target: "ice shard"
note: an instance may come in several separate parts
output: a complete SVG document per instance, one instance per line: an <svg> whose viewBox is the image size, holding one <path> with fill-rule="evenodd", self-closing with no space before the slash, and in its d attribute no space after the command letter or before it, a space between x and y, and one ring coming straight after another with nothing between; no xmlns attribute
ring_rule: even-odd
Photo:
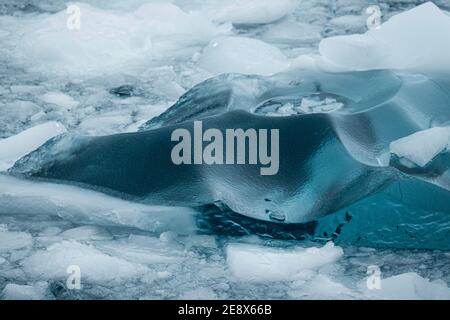
<svg viewBox="0 0 450 320"><path fill-rule="evenodd" d="M66 135L55 138L17 162L9 173L78 184L155 205L189 206L193 207L208 204L221 204L240 214L261 220L285 223L304 223L341 210L389 186L392 182L404 179L419 179L444 191L438 195L449 197L449 170L448 149L442 149L425 165L419 168L404 165L390 148L392 144L421 131L436 127L447 127L450 119L450 90L446 77L398 73L387 71L370 71L333 74L317 71L295 70L267 78L255 76L223 75L201 83L188 92L169 110L146 124L140 132L97 137ZM175 165L171 160L172 132L181 127L193 133L195 120L202 120L204 129L279 129L279 173L273 176L261 176L258 167L249 165Z"/></svg>

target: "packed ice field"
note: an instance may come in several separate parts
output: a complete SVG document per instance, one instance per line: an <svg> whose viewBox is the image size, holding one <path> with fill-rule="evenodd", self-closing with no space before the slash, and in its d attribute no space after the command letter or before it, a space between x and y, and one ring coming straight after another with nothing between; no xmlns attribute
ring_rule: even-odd
<svg viewBox="0 0 450 320"><path fill-rule="evenodd" d="M53 136L67 131L90 135L102 135L137 131L140 126L173 105L182 94L200 82L223 73L254 74L268 76L298 67L311 67L316 64L335 71L393 68L403 70L426 71L439 65L442 70L450 70L450 45L444 40L450 33L449 0L435 1L412 13L406 11L426 2L411 0L366 1L362 0L232 0L117 1L95 0L73 3L64 1L0 0L0 172L9 169L15 161ZM0 298L5 299L450 299L450 251L358 247L322 242L283 240L271 236L250 233L240 236L215 233L200 227L201 213L190 210L162 207L157 209L72 186L26 181L0 174ZM384 23L397 14L402 17L385 26L386 33L376 40L366 35L370 15L365 9L376 3ZM70 289L67 285L69 266L79 266L81 288ZM404 32L417 32L417 43L405 43L401 40ZM80 25L69 19L77 9L81 14ZM354 44L353 38L326 38L363 33Z"/></svg>

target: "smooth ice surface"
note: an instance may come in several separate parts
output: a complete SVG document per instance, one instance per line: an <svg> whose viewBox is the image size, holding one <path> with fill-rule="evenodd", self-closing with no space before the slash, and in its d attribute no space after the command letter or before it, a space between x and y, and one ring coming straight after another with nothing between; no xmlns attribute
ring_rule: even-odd
<svg viewBox="0 0 450 320"><path fill-rule="evenodd" d="M4 171L11 167L16 161L25 155L36 149L50 139L67 131L61 123L51 121L31 128L24 131L19 134L0 140L0 171Z"/></svg>
<svg viewBox="0 0 450 320"><path fill-rule="evenodd" d="M423 167L431 161L439 154L447 150L450 143L450 127L437 127L415 133L409 136L395 141L390 144L390 152L401 158L408 160L421 167Z"/></svg>
<svg viewBox="0 0 450 320"><path fill-rule="evenodd" d="M352 70L385 69L383 68L400 69L405 69L425 72L434 71L450 70L450 44L446 40L450 31L450 16L440 10L433 2L428 2L393 17L379 27L371 29L364 34L359 34L333 37L322 40L319 47L320 52L326 60L340 67Z"/></svg>
<svg viewBox="0 0 450 320"><path fill-rule="evenodd" d="M221 37L211 41L208 46L204 48L203 52L199 59L199 66L216 75L226 73L236 73L265 75L271 75L280 72L289 66L288 60L279 49L259 40L242 37Z"/></svg>
<svg viewBox="0 0 450 320"><path fill-rule="evenodd" d="M243 281L257 282L286 281L301 277L303 273L307 273L311 271L333 263L342 257L343 253L342 249L330 243L321 248L293 248L288 250L274 249L268 249L263 247L237 244L229 244L226 252L228 265L233 275Z"/></svg>

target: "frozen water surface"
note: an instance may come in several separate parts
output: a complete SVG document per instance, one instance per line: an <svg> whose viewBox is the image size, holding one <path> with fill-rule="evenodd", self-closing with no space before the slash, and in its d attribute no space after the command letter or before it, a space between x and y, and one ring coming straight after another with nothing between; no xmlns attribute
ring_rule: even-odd
<svg viewBox="0 0 450 320"><path fill-rule="evenodd" d="M350 101L365 100L355 95L342 100L338 87L324 88L334 96L310 95L299 100L283 97L268 101L258 101L260 96L278 84L291 84L289 69L319 67L338 71L389 68L427 72L448 70L448 46L443 38L448 37L450 16L430 4L395 18L379 30L367 31L365 9L376 2L381 8L384 20L423 3L419 0L368 1L364 0L292 0L274 1L230 0L121 1L89 0L78 3L82 11L81 30L69 30L66 26L66 1L0 0L0 170L6 170L21 157L37 148L48 139L65 131L74 134L101 135L138 131L149 119L156 118L150 125L155 127L178 120L177 116L195 116L197 105L206 99L199 88L176 105L192 106L191 115L175 112L158 117L194 86L215 75L230 72L256 76L229 75L209 80L209 88L216 98L207 102L216 107L227 100L226 108L244 109L249 103L258 105L252 112L267 115L288 116L310 113L344 112ZM433 185L398 182L384 191L354 204L346 211L307 224L287 226L256 221L212 208L197 210L181 206L172 208L142 204L74 186L18 179L2 174L0 178L0 299L168 299L264 298L269 299L385 299L450 299L450 225L448 192ZM432 128L414 133L407 130L383 150L378 150L371 164L386 165L391 153L393 164L422 178L420 169L431 167L439 173L449 145L448 120L436 116L429 121ZM371 99L390 96L395 92L414 92L424 81L413 76L401 91L396 78L385 76L389 81L377 87L377 95L365 94ZM81 270L81 290L69 290L66 285L67 267L77 265ZM369 290L366 283L368 266L377 266L381 272L381 290ZM419 87L438 101L444 101L449 89L439 96L435 85ZM438 85L448 89L448 77L435 76ZM343 133L341 137L350 149L359 147ZM450 10L448 0L433 2L443 10ZM411 114L411 123L420 124L421 114ZM435 185L447 187L448 173ZM263 77L287 70L287 75ZM385 220L381 227L377 219L382 213ZM416 33L412 42L405 33ZM425 195L437 199L430 204ZM398 198L408 204L398 206ZM426 103L412 95L411 100ZM356 86L350 79L347 86Z"/></svg>

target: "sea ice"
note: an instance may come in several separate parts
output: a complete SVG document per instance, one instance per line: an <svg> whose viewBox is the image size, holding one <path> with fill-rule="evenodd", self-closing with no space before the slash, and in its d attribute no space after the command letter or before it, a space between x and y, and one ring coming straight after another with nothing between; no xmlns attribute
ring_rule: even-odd
<svg viewBox="0 0 450 320"><path fill-rule="evenodd" d="M400 158L404 158L421 167L424 167L438 155L448 149L450 145L450 126L446 127L437 127L417 132L409 136L393 141L390 145L390 152Z"/></svg>
<svg viewBox="0 0 450 320"><path fill-rule="evenodd" d="M63 107L67 109L71 109L78 106L79 102L74 99L70 96L61 92L48 92L46 93L40 97L41 100L47 103L57 105L61 107Z"/></svg>
<svg viewBox="0 0 450 320"><path fill-rule="evenodd" d="M345 69L356 70L383 69L405 69L424 72L450 70L450 46L447 40L450 32L450 16L431 2L428 2L394 16L380 26L372 29L364 34L359 34L339 36L323 39L318 49L325 59L333 64Z"/></svg>
<svg viewBox="0 0 450 320"><path fill-rule="evenodd" d="M31 247L33 243L33 240L30 234L26 232L22 232L8 231L6 227L0 225L0 253L7 252L24 248Z"/></svg>
<svg viewBox="0 0 450 320"><path fill-rule="evenodd" d="M57 184L26 181L3 175L0 175L0 215L13 214L45 215L60 216L72 222L113 226L128 226L154 232L162 232L172 230L182 234L189 233L196 229L193 218L195 211L189 208L154 206L148 206L143 204L126 201L97 192L76 187Z"/></svg>
<svg viewBox="0 0 450 320"><path fill-rule="evenodd" d="M264 24L276 21L291 13L295 6L295 0L279 0L275 1L269 0L233 0L229 1L219 1L216 6L214 12L214 20L221 22L231 22L235 24Z"/></svg>
<svg viewBox="0 0 450 320"><path fill-rule="evenodd" d="M50 121L28 129L18 134L5 139L0 140L0 171L8 170L16 161L25 155L36 149L50 139L67 131L61 123Z"/></svg>
<svg viewBox="0 0 450 320"><path fill-rule="evenodd" d="M289 67L289 62L282 52L277 48L259 40L243 37L221 37L211 41L208 46L204 49L199 61L200 66L213 74L232 73L252 74L261 75L270 75L280 72Z"/></svg>
<svg viewBox="0 0 450 320"><path fill-rule="evenodd" d="M127 281L143 276L151 271L143 265L129 262L123 259L105 254L99 250L92 246L83 244L73 241L63 241L63 242L52 245L45 250L41 250L36 252L22 262L23 269L28 274L36 278L44 280L55 280L66 279L68 275L67 270L69 266L75 265L79 267L81 272L81 276L88 281L95 282L116 282Z"/></svg>
<svg viewBox="0 0 450 320"><path fill-rule="evenodd" d="M3 290L0 297L5 300L42 300L48 298L47 294L48 288L48 284L45 282L39 282L34 285L21 285L12 283L8 283Z"/></svg>
<svg viewBox="0 0 450 320"><path fill-rule="evenodd" d="M230 29L224 25L217 26L204 17L194 13L186 13L174 4L165 2L153 2L142 5L133 12L121 12L113 10L102 10L85 3L71 3L81 8L80 29L72 29L67 27L68 16L66 9L55 14L35 16L28 18L3 18L8 20L8 25L22 39L18 42L16 37L11 40L16 41L16 47L10 58L31 70L61 75L69 75L84 77L91 75L110 74L119 70L128 70L150 63L152 59L165 58L169 55L180 55L183 49L208 43L212 38Z"/></svg>
<svg viewBox="0 0 450 320"><path fill-rule="evenodd" d="M0 126L1 130L0 135L3 137L7 137L18 133L23 130L24 124L28 124L32 119L42 111L40 107L35 103L31 101L19 100L14 101L5 103L0 102Z"/></svg>
<svg viewBox="0 0 450 320"><path fill-rule="evenodd" d="M298 22L287 19L283 19L283 20L265 31L262 36L265 41L274 43L278 43L295 45L315 42L321 40L321 34L322 28L319 26L311 24Z"/></svg>
<svg viewBox="0 0 450 320"><path fill-rule="evenodd" d="M243 244L229 244L226 251L227 261L229 267L234 276L242 280L252 282L261 282L284 281L292 280L303 272L311 270L316 270L322 267L335 262L343 256L343 250L339 247L334 246L332 243L329 243L321 248L309 247L311 248L299 248L289 249L273 248Z"/></svg>
<svg viewBox="0 0 450 320"><path fill-rule="evenodd" d="M297 281L293 284L294 289L289 294L291 298L300 299L349 299L355 296L355 293L350 289L344 285L332 279L331 277L324 274L319 274L314 277L308 281L301 282Z"/></svg>
<svg viewBox="0 0 450 320"><path fill-rule="evenodd" d="M371 299L383 299L406 300L446 300L450 299L450 290L445 283L439 281L433 282L423 278L416 273L412 272L387 278L381 280L381 285L379 290L368 290L365 283L360 284L363 288L365 287L364 293Z"/></svg>

